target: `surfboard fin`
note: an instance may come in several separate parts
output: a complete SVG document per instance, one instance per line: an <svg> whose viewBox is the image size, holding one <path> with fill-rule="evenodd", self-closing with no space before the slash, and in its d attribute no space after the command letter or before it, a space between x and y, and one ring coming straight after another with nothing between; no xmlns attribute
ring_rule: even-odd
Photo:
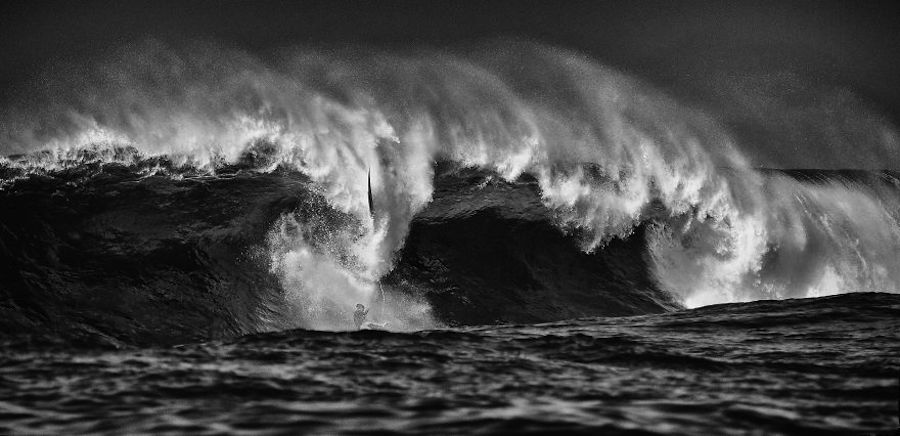
<svg viewBox="0 0 900 436"><path fill-rule="evenodd" d="M371 169L369 169L368 172L368 205L370 213L370 215L374 220L375 214L375 213L373 205L372 186L371 181Z"/></svg>

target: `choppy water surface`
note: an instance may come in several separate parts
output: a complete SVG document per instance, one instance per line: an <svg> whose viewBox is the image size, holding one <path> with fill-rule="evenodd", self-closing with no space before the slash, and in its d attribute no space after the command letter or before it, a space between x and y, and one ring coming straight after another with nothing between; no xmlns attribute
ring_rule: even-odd
<svg viewBox="0 0 900 436"><path fill-rule="evenodd" d="M232 341L182 345L168 348L72 349L64 344L7 343L2 354L2 432L23 433L143 432L238 433L346 432L473 433L564 430L578 432L637 433L833 433L888 432L895 429L900 348L900 297L886 294L855 294L815 299L724 305L666 314L619 318L595 318L545 324L463 328L405 333L370 331L330 333L298 330L247 336Z"/></svg>

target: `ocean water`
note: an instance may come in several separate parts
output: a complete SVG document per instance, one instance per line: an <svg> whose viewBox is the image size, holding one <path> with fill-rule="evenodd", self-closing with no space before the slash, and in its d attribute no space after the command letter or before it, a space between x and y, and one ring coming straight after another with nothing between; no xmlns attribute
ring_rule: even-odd
<svg viewBox="0 0 900 436"><path fill-rule="evenodd" d="M175 49L152 43L110 54L110 59L40 82L48 88L11 99L0 128L0 433L488 433L769 434L890 433L897 429L900 286L900 174L894 169L866 170L761 168L756 153L713 117L622 73L572 52L530 43L508 41L462 54L286 50L275 61L212 45ZM381 330L357 330L352 321L355 304L364 304ZM855 142L860 154L892 144L897 132L882 124L876 143Z"/></svg>
<svg viewBox="0 0 900 436"><path fill-rule="evenodd" d="M405 333L378 331L333 332L292 330L169 347L124 348L74 348L66 342L4 344L1 367L3 433L167 433L215 434L342 433L457 434L555 432L594 434L892 434L897 425L898 359L900 352L900 296L870 293L808 299L721 305L657 315L587 318L551 323L451 328Z"/></svg>

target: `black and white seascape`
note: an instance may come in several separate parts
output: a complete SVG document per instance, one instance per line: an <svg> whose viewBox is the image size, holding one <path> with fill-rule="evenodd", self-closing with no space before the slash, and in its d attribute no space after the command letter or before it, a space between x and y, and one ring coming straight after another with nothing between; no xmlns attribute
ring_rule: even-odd
<svg viewBox="0 0 900 436"><path fill-rule="evenodd" d="M3 6L0 53L0 434L896 434L900 383L900 35L890 3L564 2L100 2Z"/></svg>

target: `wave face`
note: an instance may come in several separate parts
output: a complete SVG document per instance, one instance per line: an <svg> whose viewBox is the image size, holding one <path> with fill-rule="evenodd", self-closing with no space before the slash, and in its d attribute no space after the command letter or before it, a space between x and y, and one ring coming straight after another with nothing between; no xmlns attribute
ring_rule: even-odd
<svg viewBox="0 0 900 436"><path fill-rule="evenodd" d="M372 302L379 318L402 330L459 322L532 321L598 314L633 314L718 303L866 291L900 292L900 185L896 172L810 173L759 171L742 147L714 117L676 101L639 80L568 51L522 42L503 41L466 52L295 49L266 59L208 44L175 50L153 42L127 48L105 60L64 68L4 107L2 127L3 250L14 266L7 305L30 306L37 317L52 317L42 299L55 299L59 310L74 310L81 298L97 298L87 307L122 311L123 321L138 316L148 327L165 321L166 304L196 308L197 318L171 327L189 337L206 328L233 333L296 325L317 329L346 329L346 308L358 302ZM879 123L882 132L857 145L858 151L896 149L896 129ZM367 173L371 172L375 215L368 210ZM136 310L136 301L152 305L157 312ZM209 328L209 320L222 318L226 324Z"/></svg>

